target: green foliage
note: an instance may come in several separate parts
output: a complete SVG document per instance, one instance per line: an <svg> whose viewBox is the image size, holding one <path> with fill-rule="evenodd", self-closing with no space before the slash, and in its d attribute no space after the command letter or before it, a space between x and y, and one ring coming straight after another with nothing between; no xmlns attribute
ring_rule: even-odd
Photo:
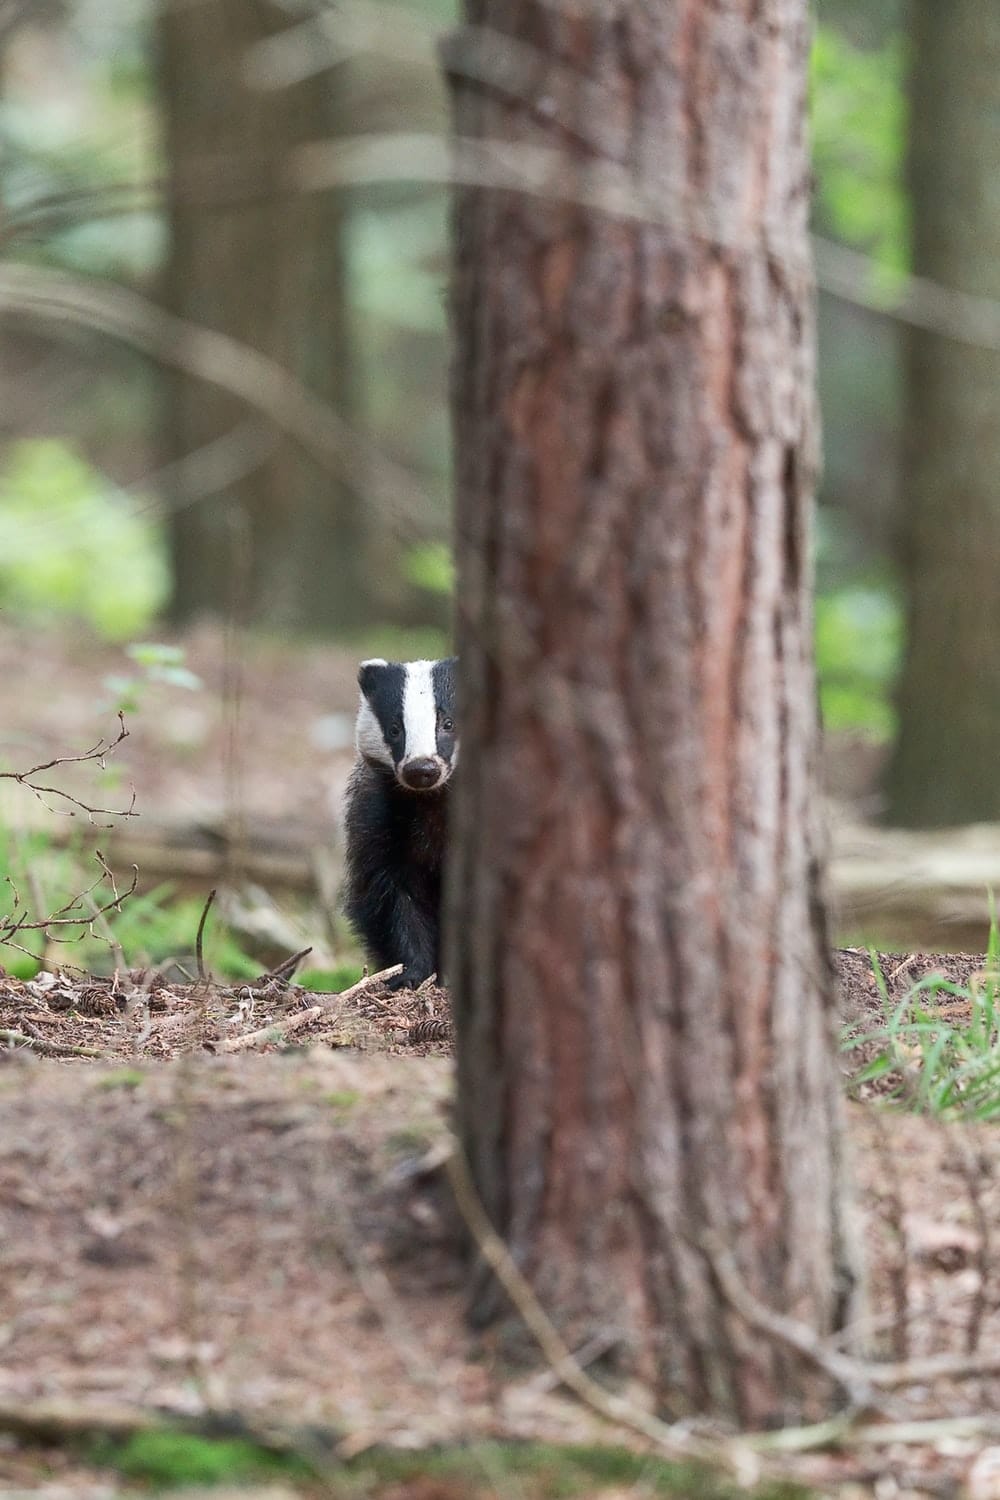
<svg viewBox="0 0 1000 1500"><path fill-rule="evenodd" d="M322 993L338 993L358 982L364 973L361 963L344 963L329 969L306 969L296 976L297 982L307 989Z"/></svg>
<svg viewBox="0 0 1000 1500"><path fill-rule="evenodd" d="M165 1430L137 1433L120 1443L105 1440L94 1445L92 1456L96 1463L113 1468L130 1478L160 1487L200 1485L261 1481L279 1476L304 1477L311 1471L301 1460L269 1451L243 1439L212 1439Z"/></svg>
<svg viewBox="0 0 1000 1500"><path fill-rule="evenodd" d="M918 981L899 1004L893 1006L874 952L872 962L886 1018L885 1026L874 1033L848 1034L843 1043L847 1053L877 1043L878 1050L850 1079L852 1090L877 1080L888 1099L915 1112L948 1119L963 1117L983 1121L1000 1119L1000 935L994 909L983 974L968 986L957 985L931 973ZM954 1020L955 1001L966 1002L969 1020ZM941 999L952 1002L945 1013L938 1007Z"/></svg>
<svg viewBox="0 0 1000 1500"><path fill-rule="evenodd" d="M185 665L185 649L178 646L153 643L135 643L126 647L126 653L142 670L140 675L112 674L104 679L104 685L111 695L114 709L133 715L140 710L146 688L150 683L159 682L190 691L199 691L203 686L202 680Z"/></svg>
<svg viewBox="0 0 1000 1500"><path fill-rule="evenodd" d="M131 502L64 442L48 439L20 440L10 448L0 475L0 606L35 621L60 613L87 623L108 638L123 639L148 625L167 595L167 573L160 532L154 523L136 513Z"/></svg>
<svg viewBox="0 0 1000 1500"><path fill-rule="evenodd" d="M175 958L183 963L192 954L204 900L197 896L178 896L174 885L167 883L124 900L120 913L110 912L94 932L89 931L86 913L77 929L64 929L55 953L59 963L95 973L110 973L117 957L105 934L110 930L127 963L137 967L162 963ZM9 879L24 899L31 898L32 916L43 917L92 884L97 872L91 857L77 844L58 848L44 830L18 836L0 825L0 880ZM206 959L213 973L223 979L250 980L261 972L261 962L249 956L223 923L210 922L206 935ZM33 978L39 970L44 943L41 932L20 934L18 942L38 957L0 946L0 963L10 973L22 979ZM92 895L98 905L111 894L103 884ZM45 910L34 911L40 902Z"/></svg>
<svg viewBox="0 0 1000 1500"><path fill-rule="evenodd" d="M432 593L447 597L453 595L455 582L455 566L451 548L444 543L428 542L412 546L404 556L404 573L409 582L420 588Z"/></svg>
<svg viewBox="0 0 1000 1500"><path fill-rule="evenodd" d="M890 698L900 665L903 635L902 611L898 600L888 581L876 579L869 582L858 581L816 598L816 656L824 724L828 730L858 730L879 739L889 738L895 729L895 713Z"/></svg>
<svg viewBox="0 0 1000 1500"><path fill-rule="evenodd" d="M903 175L908 120L905 87L905 52L902 35L894 34L876 49L862 50L852 45L829 26L821 25L816 32L811 59L811 118L816 186L816 211L819 227L860 249L868 250L886 272L902 272L908 267L909 207Z"/></svg>
<svg viewBox="0 0 1000 1500"><path fill-rule="evenodd" d="M155 99L142 32L133 25L110 26L102 38L90 16L70 43L74 52L63 87L27 91L15 73L0 102L0 148L4 164L4 204L14 233L28 223L33 231L23 237L21 254L91 275L137 279L153 273L162 262L167 244L165 217L149 194L127 201L117 194L101 200L101 189L153 180L158 173L157 147L159 131L151 127Z"/></svg>
<svg viewBox="0 0 1000 1500"><path fill-rule="evenodd" d="M177 896L174 884L165 883L150 891L136 896L125 903L114 921L115 938L131 965L157 964L175 957L181 959L193 953L196 933L204 905L202 897ZM235 936L220 922L212 920L205 930L205 960L212 972L220 977L236 980L251 979L261 972L261 962L246 953ZM107 944L93 943L89 951L89 968L101 963L107 965Z"/></svg>
<svg viewBox="0 0 1000 1500"><path fill-rule="evenodd" d="M442 273L428 269L430 263L441 256L446 240L446 196L435 192L394 208L360 209L352 214L348 228L348 251L351 269L351 295L357 309L366 315L411 331L443 334L445 323Z"/></svg>

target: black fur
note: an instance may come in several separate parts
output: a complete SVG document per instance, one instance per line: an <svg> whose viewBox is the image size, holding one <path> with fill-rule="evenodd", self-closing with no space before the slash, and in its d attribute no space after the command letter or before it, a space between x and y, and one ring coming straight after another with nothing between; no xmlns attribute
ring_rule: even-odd
<svg viewBox="0 0 1000 1500"><path fill-rule="evenodd" d="M388 983L390 988L416 987L433 973L442 974L441 938L441 906L445 861L450 780L432 791L414 791L403 785L396 774L404 749L388 741L388 729L396 720L402 693L398 664L387 665L376 682L366 666L359 673L359 685L385 729L393 766L359 756L347 787L345 816L346 856L345 911L378 970L402 963L402 973ZM454 661L435 666L435 698L443 715L454 714ZM438 728L438 752L450 766L457 736Z"/></svg>
<svg viewBox="0 0 1000 1500"><path fill-rule="evenodd" d="M391 988L415 987L433 973L441 973L440 916L445 846L448 785L435 792L414 793L400 786L392 772L361 759L353 771L347 794L346 830L348 870L344 908L378 970L402 962L404 971L389 983Z"/></svg>

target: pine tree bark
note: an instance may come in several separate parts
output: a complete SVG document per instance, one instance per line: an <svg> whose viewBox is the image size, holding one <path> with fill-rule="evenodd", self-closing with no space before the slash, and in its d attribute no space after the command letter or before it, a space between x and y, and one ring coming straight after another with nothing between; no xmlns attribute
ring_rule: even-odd
<svg viewBox="0 0 1000 1500"><path fill-rule="evenodd" d="M462 82L463 32L451 45L458 136L521 145L559 152L551 197L469 187L457 192L453 314L463 741L448 897L462 1139L485 1207L561 1328L618 1327L670 1412L713 1410L752 1424L796 1418L824 1399L810 1373L741 1322L722 1297L705 1250L706 1235L729 1246L753 1295L826 1334L843 1323L856 1279L844 1225L845 1177L832 1038L833 998L824 909L811 637L810 502L817 463L813 291L807 241L808 159L804 128L808 13L796 0L602 5L465 0L466 21L534 50L534 87ZM615 168L656 203L655 213L617 216L580 205L596 163ZM472 1312L489 1316L495 1293L481 1280Z"/></svg>
<svg viewBox="0 0 1000 1500"><path fill-rule="evenodd" d="M911 329L907 339L907 393L902 550L908 619L908 643L898 699L898 734L887 782L889 820L904 826L929 827L1000 818L1000 778L996 771L1000 739L1000 594L995 581L1000 550L1000 354L931 333ZM958 291L1000 300L1000 10L964 0L943 7L932 0L915 0L911 8L912 42L910 174L913 209L913 266L915 273Z"/></svg>
<svg viewBox="0 0 1000 1500"><path fill-rule="evenodd" d="M246 66L253 47L289 20L265 0L204 0L159 7L158 44L170 182L171 247L164 290L168 307L187 320L218 329L268 354L329 402L350 416L352 395L342 197L336 194L291 194L283 183L287 152L306 141L328 139L337 129L336 89L328 71L286 88L256 88ZM205 612L225 612L235 587L244 596L240 614L278 628L320 633L368 621L363 512L357 497L276 432L271 453L208 494L192 497L181 487L173 496L170 531L175 583L171 614L181 622ZM256 419L231 396L180 374L168 382L166 457L173 462L201 452L230 433L253 429ZM257 421L251 456L260 444L261 424Z"/></svg>

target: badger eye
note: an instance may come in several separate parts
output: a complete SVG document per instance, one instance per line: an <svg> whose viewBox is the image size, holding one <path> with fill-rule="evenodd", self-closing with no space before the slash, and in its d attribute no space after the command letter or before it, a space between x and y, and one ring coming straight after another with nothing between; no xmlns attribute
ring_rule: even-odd
<svg viewBox="0 0 1000 1500"><path fill-rule="evenodd" d="M403 738L403 725L401 721L396 721L389 727L389 738L393 741L397 741Z"/></svg>
<svg viewBox="0 0 1000 1500"><path fill-rule="evenodd" d="M442 730L446 733L452 733L454 730L454 721L450 718L446 718L442 720L441 725Z"/></svg>

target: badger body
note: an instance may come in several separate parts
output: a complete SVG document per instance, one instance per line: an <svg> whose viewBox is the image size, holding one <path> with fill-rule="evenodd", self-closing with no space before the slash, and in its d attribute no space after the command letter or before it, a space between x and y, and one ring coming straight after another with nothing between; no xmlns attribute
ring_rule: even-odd
<svg viewBox="0 0 1000 1500"><path fill-rule="evenodd" d="M455 659L398 663L376 659L362 663L358 676L361 697L356 730L358 758L348 784L345 809L346 857L345 912L378 969L402 963L402 973L391 982L392 988L413 987L441 969L440 939L442 890L446 847L448 796L459 747L455 721Z"/></svg>

